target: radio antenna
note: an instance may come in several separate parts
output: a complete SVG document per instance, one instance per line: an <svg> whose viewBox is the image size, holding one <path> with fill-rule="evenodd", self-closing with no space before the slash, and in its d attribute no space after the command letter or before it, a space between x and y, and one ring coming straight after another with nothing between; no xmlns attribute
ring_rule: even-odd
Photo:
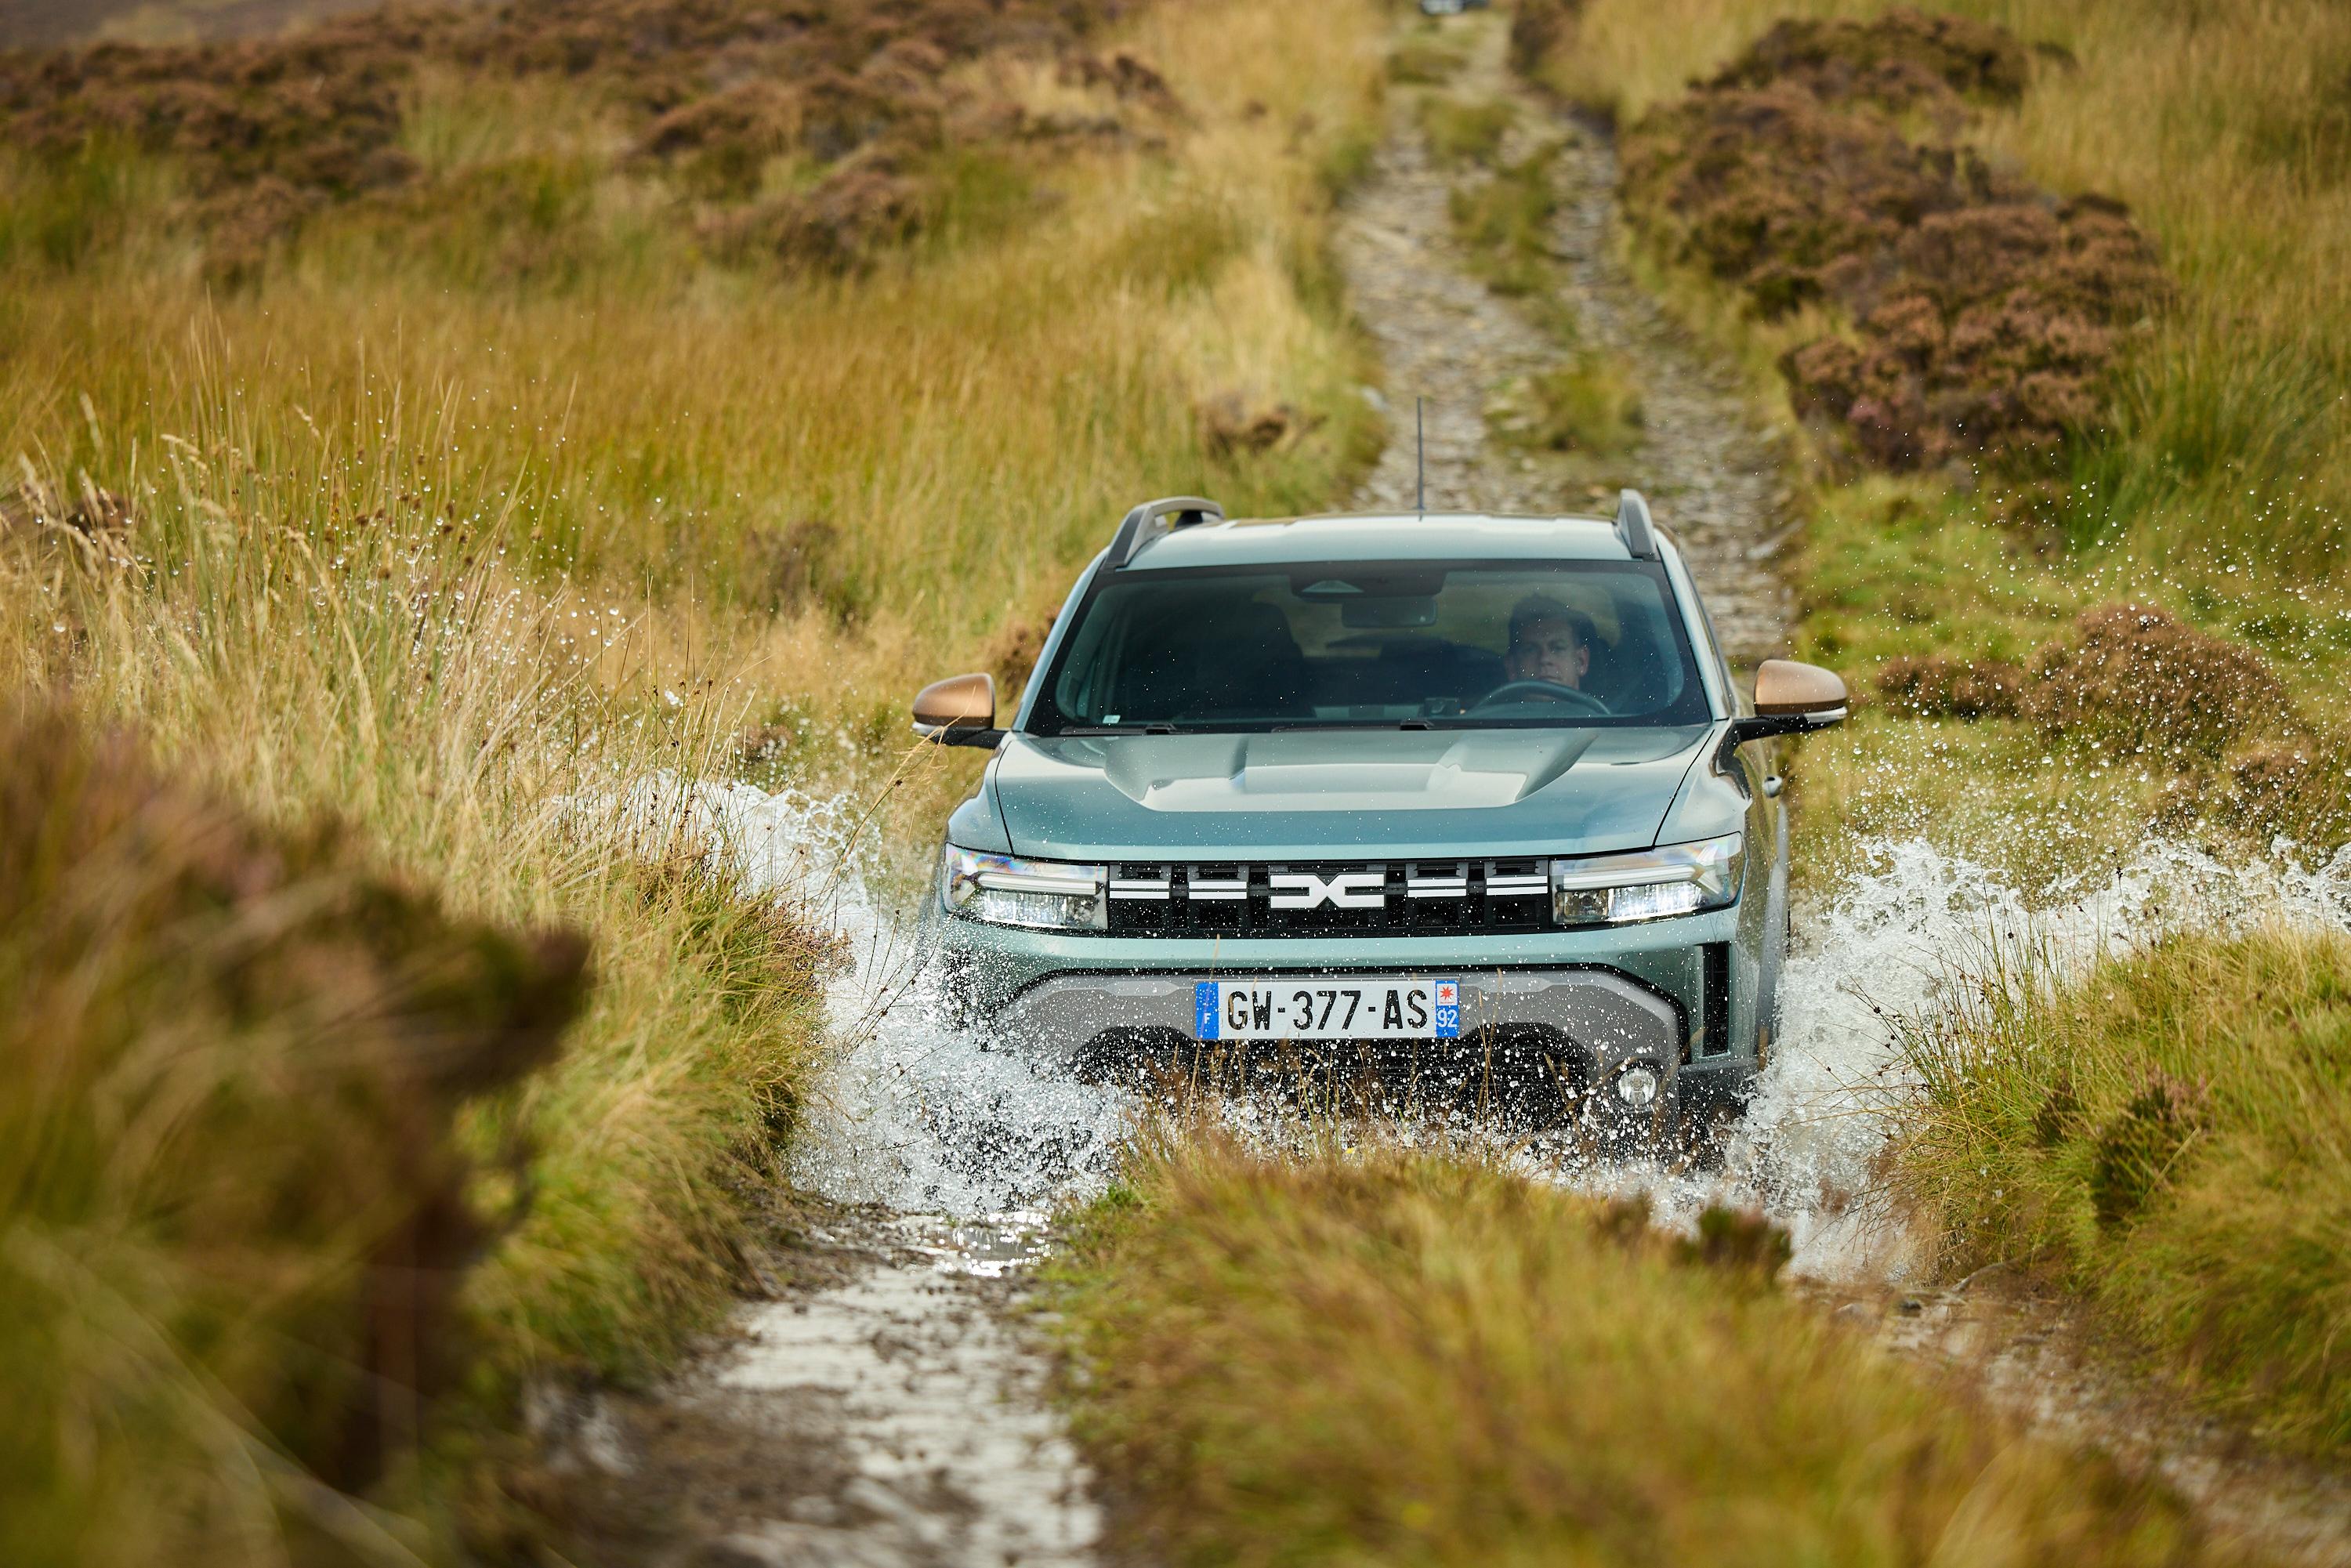
<svg viewBox="0 0 2351 1568"><path fill-rule="evenodd" d="M1425 489L1425 438L1422 410L1423 399L1416 395L1416 510L1425 515L1426 510Z"/></svg>

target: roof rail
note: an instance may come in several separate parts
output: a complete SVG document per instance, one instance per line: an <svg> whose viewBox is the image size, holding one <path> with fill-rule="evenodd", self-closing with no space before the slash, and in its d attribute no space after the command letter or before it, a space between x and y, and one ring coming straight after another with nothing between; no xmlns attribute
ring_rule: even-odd
<svg viewBox="0 0 2351 1568"><path fill-rule="evenodd" d="M1636 559L1658 559L1660 553L1647 503L1639 491L1627 488L1622 490L1615 522L1616 530L1631 557Z"/></svg>
<svg viewBox="0 0 2351 1568"><path fill-rule="evenodd" d="M1149 501L1132 509L1123 519L1108 549L1108 565L1113 569L1125 566L1151 541L1168 533L1210 520L1224 521L1227 514L1219 502L1200 497L1176 497Z"/></svg>

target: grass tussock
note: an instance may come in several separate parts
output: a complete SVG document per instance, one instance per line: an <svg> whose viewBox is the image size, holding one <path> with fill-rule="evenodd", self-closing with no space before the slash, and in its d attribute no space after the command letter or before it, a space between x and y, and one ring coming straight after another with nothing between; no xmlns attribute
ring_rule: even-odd
<svg viewBox="0 0 2351 1568"><path fill-rule="evenodd" d="M1954 1268L2012 1257L2038 1260L2095 1302L2120 1335L2148 1351L2214 1406L2282 1442L2330 1453L2351 1440L2351 940L2266 932L2232 938L2180 936L2058 986L2036 970L1991 975L1951 1012L1917 1021L1906 1040L1927 1092L1903 1143L1899 1179L1940 1236Z"/></svg>
<svg viewBox="0 0 2351 1568"><path fill-rule="evenodd" d="M1448 194L1448 211L1456 234L1468 250L1472 272L1498 294L1540 301L1549 293L1557 267L1551 254L1550 225L1559 204L1554 172L1558 145L1548 142L1532 147L1522 157L1498 164L1485 177L1457 184Z"/></svg>
<svg viewBox="0 0 2351 1568"><path fill-rule="evenodd" d="M288 1537L351 1562L396 1559L402 1545L350 1499L414 1458L431 1422L472 1369L459 1301L466 1276L497 1232L478 1204L463 1108L545 1064L584 1003L587 943L573 930L525 931L453 915L439 899L387 876L331 821L274 828L163 774L124 732L97 733L70 709L11 702L0 711L0 1043L12 1068L0 1092L0 1383L9 1390L0 1534L25 1563L265 1561Z"/></svg>
<svg viewBox="0 0 2351 1568"><path fill-rule="evenodd" d="M1624 356L1583 350L1558 367L1531 377L1528 390L1531 406L1525 424L1509 431L1514 437L1550 450L1579 453L1604 458L1622 455L1640 443L1644 421L1636 367Z"/></svg>
<svg viewBox="0 0 2351 1568"><path fill-rule="evenodd" d="M1418 117L1424 137L1438 162L1446 163L1490 163L1497 158L1516 117L1510 103L1494 99L1462 99L1433 94L1421 99Z"/></svg>
<svg viewBox="0 0 2351 1568"><path fill-rule="evenodd" d="M1785 1238L1719 1212L1690 1243L1658 1235L1639 1205L1606 1206L1471 1164L1380 1150L1276 1162L1196 1140L1147 1146L1122 1187L1086 1214L1059 1272L1074 1356L1080 1433L1131 1509L1122 1529L1180 1563L1261 1563L1358 1561L1438 1563L2193 1563L2210 1560L2176 1502L2105 1464L2042 1448L1909 1375L1771 1285Z"/></svg>

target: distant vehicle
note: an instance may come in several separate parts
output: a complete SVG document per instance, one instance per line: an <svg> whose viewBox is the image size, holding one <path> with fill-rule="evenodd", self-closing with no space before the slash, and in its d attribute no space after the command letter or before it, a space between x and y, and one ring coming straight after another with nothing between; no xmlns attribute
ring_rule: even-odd
<svg viewBox="0 0 2351 1568"><path fill-rule="evenodd" d="M1424 15L1431 16L1455 16L1471 10L1487 8L1490 0L1419 0L1419 7Z"/></svg>
<svg viewBox="0 0 2351 1568"><path fill-rule="evenodd" d="M1711 1133L1742 1106L1768 1046L1787 929L1784 811L1761 740L1840 723L1847 692L1832 672L1781 660L1761 664L1751 704L1737 689L1682 556L1629 489L1614 519L1422 513L1229 520L1215 501L1182 497L1135 507L1069 594L1017 714L998 729L992 678L972 674L932 685L914 700L915 729L943 743L995 748L977 790L950 817L928 932L967 1003L1002 1044L1099 1064L1169 1047L1342 1040L1507 1061L1563 1087L1574 1116L1617 1137Z"/></svg>

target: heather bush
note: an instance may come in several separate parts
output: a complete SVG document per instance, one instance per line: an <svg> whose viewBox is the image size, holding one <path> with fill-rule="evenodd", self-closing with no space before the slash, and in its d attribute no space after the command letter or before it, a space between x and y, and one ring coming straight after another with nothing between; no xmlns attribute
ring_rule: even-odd
<svg viewBox="0 0 2351 1568"><path fill-rule="evenodd" d="M1834 308L1844 329L1790 347L1780 362L1798 412L1823 422L1865 463L1900 472L1970 461L2006 475L2046 475L2105 420L2123 332L2168 302L2171 287L2152 245L2118 204L2092 194L2062 201L1994 169L1955 138L1970 101L2013 102L2027 82L2025 50L1991 25L1898 10L1871 22L1784 22L1683 101L1651 111L1626 137L1624 180L1630 212L1671 255L1740 287L1759 315L1773 319L1814 304ZM1929 139L1914 129L1921 117L1950 129Z"/></svg>
<svg viewBox="0 0 2351 1568"><path fill-rule="evenodd" d="M2262 657L2243 646L2206 634L2157 606L2124 604L2092 609L2078 619L2073 638L2045 649L2034 664L2025 708L2032 720L2053 739L2119 756L2146 755L2174 761L2219 757L2229 745L2285 714L2285 692Z"/></svg>
<svg viewBox="0 0 2351 1568"><path fill-rule="evenodd" d="M2001 661L1959 661L1939 655L1901 656L1886 662L1875 678L1878 691L1896 711L1924 716L1969 718L2017 716L2022 710L2025 679L2022 670Z"/></svg>

